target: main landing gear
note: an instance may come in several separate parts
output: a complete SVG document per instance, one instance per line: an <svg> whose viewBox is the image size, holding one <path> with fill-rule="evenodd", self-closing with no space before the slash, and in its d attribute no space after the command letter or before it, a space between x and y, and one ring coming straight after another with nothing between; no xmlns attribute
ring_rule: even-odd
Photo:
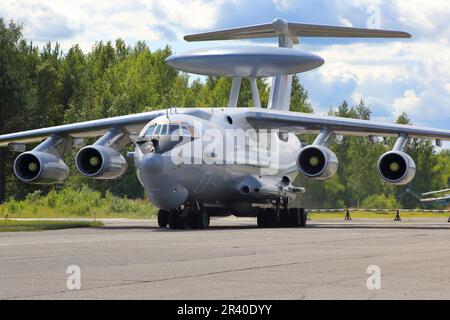
<svg viewBox="0 0 450 320"><path fill-rule="evenodd" d="M307 211L303 208L287 208L287 201L284 202L282 206L281 206L279 201L276 202L276 208L260 208L258 212L257 219L257 224L259 228L275 228L279 227L286 228L292 228L305 227L307 223Z"/></svg>
<svg viewBox="0 0 450 320"><path fill-rule="evenodd" d="M184 207L167 211L168 210L159 210L158 215L158 223L159 227L164 228L168 226L172 229L184 229L188 228L195 229L203 229L208 227L210 223L210 218L208 214L205 209L201 208Z"/></svg>

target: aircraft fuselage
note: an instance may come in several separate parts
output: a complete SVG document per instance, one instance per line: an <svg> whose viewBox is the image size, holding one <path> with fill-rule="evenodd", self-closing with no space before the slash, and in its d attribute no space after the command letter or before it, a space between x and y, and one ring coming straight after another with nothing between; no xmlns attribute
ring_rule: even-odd
<svg viewBox="0 0 450 320"><path fill-rule="evenodd" d="M206 206L234 207L256 203L266 203L272 199L293 196L283 191L298 174L296 162L302 145L295 134L276 131L256 131L245 119L245 107L234 109L195 109L175 111L155 119L142 131L141 138L145 138L145 133L149 126L187 123L192 129L192 136L182 137L176 134L156 134L147 138L152 140L151 146L145 146L146 142L137 145L134 155L138 178L144 187L150 201L159 208L167 210L177 208L188 200L200 202Z"/></svg>

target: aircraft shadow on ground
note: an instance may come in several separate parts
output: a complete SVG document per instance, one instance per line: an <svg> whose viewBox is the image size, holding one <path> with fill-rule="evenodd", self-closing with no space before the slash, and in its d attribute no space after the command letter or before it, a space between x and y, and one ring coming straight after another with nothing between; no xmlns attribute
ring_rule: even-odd
<svg viewBox="0 0 450 320"><path fill-rule="evenodd" d="M324 224L319 224L315 225L311 224L306 228L326 229L371 229L384 230L382 229L400 230L404 229L409 230L446 230L446 229L450 230L450 222L448 225L444 225L444 223L439 222L435 225L409 225L405 224L401 225L402 224L394 225L384 225L352 224L347 225L343 224L330 225Z"/></svg>
<svg viewBox="0 0 450 320"><path fill-rule="evenodd" d="M450 223L446 224L440 221L433 225L415 225L401 224L401 222L395 222L396 224L389 225L383 224L384 225L376 224L345 224L344 222L341 224L315 224L312 222L306 226L306 229L354 229L393 230L450 230ZM205 232L219 230L245 230L258 229L256 225L230 225L210 226L209 228L200 230L198 229L183 229L173 230L169 228L160 228L156 226L129 225L125 226L115 225L117 226L108 226L100 227L100 229L107 230L149 230L159 232ZM272 229L261 229L264 230L303 230L300 228L282 228Z"/></svg>
<svg viewBox="0 0 450 320"><path fill-rule="evenodd" d="M161 232L192 232L197 231L204 232L218 230L236 230L243 229L241 230L250 229L257 229L257 226L250 225L228 226L211 226L206 229L189 229L191 228L173 230L169 228L160 228L156 226L149 226L135 225L137 226L130 225L125 226L107 226L99 227L99 229L106 230L149 230Z"/></svg>

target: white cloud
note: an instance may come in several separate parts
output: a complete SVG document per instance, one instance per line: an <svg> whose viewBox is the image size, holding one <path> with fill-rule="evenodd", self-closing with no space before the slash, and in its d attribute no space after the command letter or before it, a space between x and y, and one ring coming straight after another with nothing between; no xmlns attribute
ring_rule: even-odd
<svg viewBox="0 0 450 320"><path fill-rule="evenodd" d="M353 27L353 26L352 22L345 18L346 17L340 16L338 18L340 24L345 27Z"/></svg>
<svg viewBox="0 0 450 320"><path fill-rule="evenodd" d="M288 11L292 9L294 7L295 3L296 0L272 0L273 3L276 9L280 11Z"/></svg>
<svg viewBox="0 0 450 320"><path fill-rule="evenodd" d="M404 111L410 115L414 123L426 125L437 125L445 128L450 122L450 67L450 47L446 41L436 40L412 41L408 40L399 42L365 43L311 47L316 49L316 53L325 58L326 64L315 73L307 76L307 84L313 87L307 87L311 96L320 101L315 95L322 96L329 99L330 95L324 95L325 87L334 87L335 95L341 97L339 90L346 90L344 99L352 99L354 103L362 97L371 105L375 117L382 118L394 118ZM338 101L333 104L341 103Z"/></svg>
<svg viewBox="0 0 450 320"><path fill-rule="evenodd" d="M200 30L214 27L218 21L220 12L219 11L220 6L225 2L221 0L212 1L198 0L179 1L181 0L170 0L158 1L152 0L150 2L153 7L157 7L159 11L163 13L164 17L159 18L155 17L155 19L159 19L160 23L179 26L186 29L195 30Z"/></svg>
<svg viewBox="0 0 450 320"><path fill-rule="evenodd" d="M346 0L341 2L345 5L354 6L352 7L367 8L373 6L381 6L383 2L383 0Z"/></svg>
<svg viewBox="0 0 450 320"><path fill-rule="evenodd" d="M410 31L414 36L412 40L398 41L349 43L334 39L302 40L302 48L317 53L326 59L326 64L318 70L301 76L317 111L327 111L330 105L336 105L346 99L355 102L362 97L372 106L375 118L391 119L401 110L408 110L414 123L447 127L450 122L449 102L450 92L450 1L408 0L304 0L245 0L133 0L96 1L88 0L67 1L61 0L3 0L0 9L0 16L24 22L24 36L35 43L41 43L45 41L60 42L65 49L78 42L84 50L89 50L96 40L113 40L120 37L131 43L137 40L145 40L154 48L170 43L176 51L198 47L222 45L218 43L185 43L180 37L188 33L270 21L282 11L282 17L291 21L328 24L353 25L363 27L371 14L368 9L379 6L383 28Z"/></svg>
<svg viewBox="0 0 450 320"><path fill-rule="evenodd" d="M85 0L72 1L56 0L3 0L0 9L0 16L24 23L24 36L34 42L59 41L65 49L78 42L86 51L97 41L104 40L113 40L119 38L127 39L132 41L139 40L153 41L168 40L164 37L175 34L181 36L189 31L212 28L216 25L220 15L220 9L223 1L195 0L167 0L163 1L149 0L137 0L133 1L121 0L110 1L102 0L95 1Z"/></svg>
<svg viewBox="0 0 450 320"><path fill-rule="evenodd" d="M354 81L359 85L363 85L368 82L378 81L385 83L390 83L408 80L410 76L407 65L401 63L404 59L404 55L402 52L404 44L400 43L378 44L369 44L361 43L349 45L335 45L325 46L315 52L326 59L326 64L318 71L326 83Z"/></svg>
<svg viewBox="0 0 450 320"><path fill-rule="evenodd" d="M442 21L447 21L450 13L450 2L448 1L411 0L395 0L393 2L399 21L407 25L415 27L421 27L428 31L432 31L437 30Z"/></svg>
<svg viewBox="0 0 450 320"><path fill-rule="evenodd" d="M395 109L394 113L396 117L397 116L398 116L405 112L409 114L416 114L418 109L421 105L421 100L414 91L415 90L407 90L402 97L395 99L393 105Z"/></svg>
<svg viewBox="0 0 450 320"><path fill-rule="evenodd" d="M445 85L445 89L446 93L450 94L450 83L449 83Z"/></svg>

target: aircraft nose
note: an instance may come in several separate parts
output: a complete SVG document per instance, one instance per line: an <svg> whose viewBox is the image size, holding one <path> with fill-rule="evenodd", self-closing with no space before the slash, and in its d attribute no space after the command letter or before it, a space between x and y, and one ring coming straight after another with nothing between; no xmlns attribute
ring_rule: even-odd
<svg viewBox="0 0 450 320"><path fill-rule="evenodd" d="M162 189L152 189L147 192L147 195L150 201L157 207L161 209L168 210L174 209L180 206L185 203L188 197L188 192L185 188L178 184L163 183L158 186Z"/></svg>
<svg viewBox="0 0 450 320"><path fill-rule="evenodd" d="M141 167L143 171L151 173L161 173L163 169L163 160L161 154L152 153L150 154L146 154L143 158L141 162Z"/></svg>
<svg viewBox="0 0 450 320"><path fill-rule="evenodd" d="M145 188L149 200L158 208L168 210L176 208L183 204L188 197L188 190L181 185L177 178L170 169L169 159L165 158L160 154L155 153L145 154L140 163L140 178Z"/></svg>

